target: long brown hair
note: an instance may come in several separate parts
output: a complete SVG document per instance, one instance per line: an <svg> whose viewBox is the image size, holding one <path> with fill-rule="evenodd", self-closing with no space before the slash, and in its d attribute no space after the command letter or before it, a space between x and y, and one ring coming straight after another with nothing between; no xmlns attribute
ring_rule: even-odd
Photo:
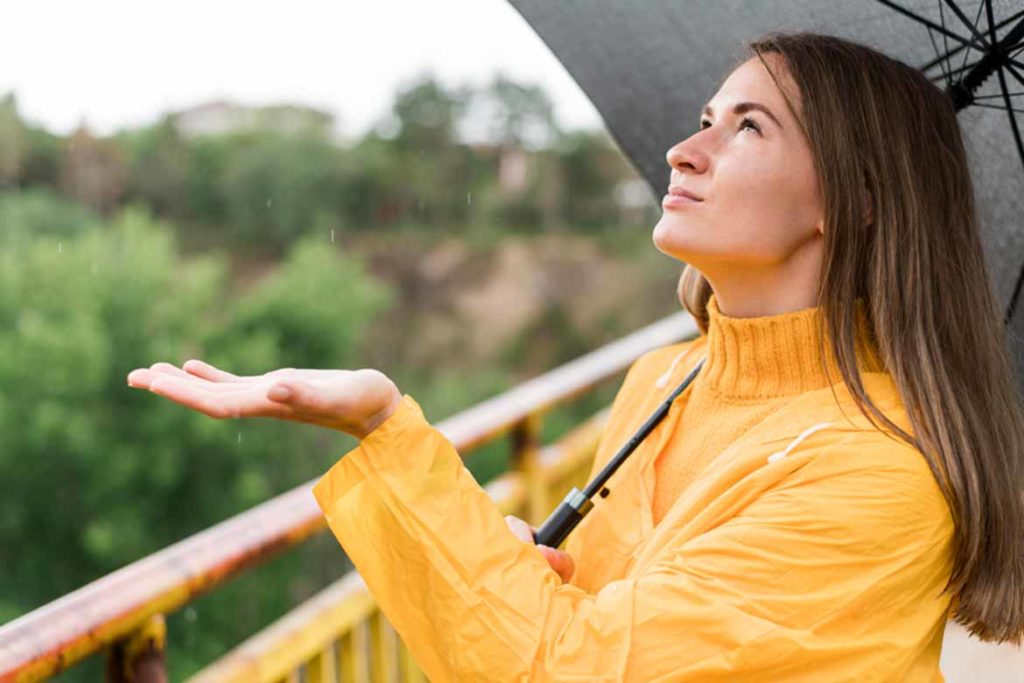
<svg viewBox="0 0 1024 683"><path fill-rule="evenodd" d="M769 33L747 44L775 80L812 149L824 205L824 258L816 299L823 312L822 362L825 367L825 337L844 381L862 413L877 426L872 416L924 454L950 508L955 527L953 572L944 590L952 591L953 619L983 641L1024 643L1024 406L1014 380L1006 330L985 267L972 183L953 102L920 71L873 49L831 35ZM870 329L886 368L897 386L915 435L907 434L873 405L861 382L855 356L855 300L862 298ZM680 280L679 299L707 332L710 285L697 269L687 265ZM779 55L803 102L795 106L764 54Z"/></svg>

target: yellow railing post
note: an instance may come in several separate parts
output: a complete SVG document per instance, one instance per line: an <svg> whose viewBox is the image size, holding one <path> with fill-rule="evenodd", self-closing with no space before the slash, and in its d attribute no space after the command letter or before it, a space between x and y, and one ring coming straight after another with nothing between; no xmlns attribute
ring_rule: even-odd
<svg viewBox="0 0 1024 683"><path fill-rule="evenodd" d="M336 662L337 664L337 656L334 645L330 645L320 652L307 662L306 669L306 679L307 683L334 683L338 680Z"/></svg>
<svg viewBox="0 0 1024 683"><path fill-rule="evenodd" d="M367 622L363 620L356 625L338 641L338 670L340 683L360 683L371 680L369 629Z"/></svg>
<svg viewBox="0 0 1024 683"><path fill-rule="evenodd" d="M108 652L106 678L109 683L166 683L168 679L166 671L165 651L166 639L166 623L162 613L151 616L125 638L114 643Z"/></svg>
<svg viewBox="0 0 1024 683"><path fill-rule="evenodd" d="M401 679L404 682L417 683L422 683L426 681L425 675L416 662L408 648L402 643L400 643L400 657Z"/></svg>
<svg viewBox="0 0 1024 683"><path fill-rule="evenodd" d="M370 618L373 677L374 682L389 683L398 680L398 646L399 638L391 625L380 611L376 611Z"/></svg>
<svg viewBox="0 0 1024 683"><path fill-rule="evenodd" d="M550 496L540 463L542 417L540 413L535 412L528 415L513 428L511 435L513 450L514 467L522 473L526 486L526 508L524 513L526 521L535 526L540 524L550 512Z"/></svg>

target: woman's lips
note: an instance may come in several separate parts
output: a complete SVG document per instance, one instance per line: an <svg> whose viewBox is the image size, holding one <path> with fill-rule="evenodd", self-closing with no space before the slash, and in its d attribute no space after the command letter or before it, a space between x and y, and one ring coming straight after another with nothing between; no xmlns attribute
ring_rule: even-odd
<svg viewBox="0 0 1024 683"><path fill-rule="evenodd" d="M702 201L692 199L683 195L673 194L670 193L665 195L662 202L662 206L667 209L684 208L700 204Z"/></svg>

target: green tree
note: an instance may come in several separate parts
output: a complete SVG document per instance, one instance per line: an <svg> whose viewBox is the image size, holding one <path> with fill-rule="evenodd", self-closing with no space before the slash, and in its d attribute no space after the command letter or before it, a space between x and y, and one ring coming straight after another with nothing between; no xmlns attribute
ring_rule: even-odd
<svg viewBox="0 0 1024 683"><path fill-rule="evenodd" d="M59 186L65 195L105 215L113 211L122 198L127 177L127 168L120 148L112 140L94 137L85 126L80 126L65 142L60 171Z"/></svg>
<svg viewBox="0 0 1024 683"><path fill-rule="evenodd" d="M536 149L549 146L560 131L554 113L553 104L545 91L539 85L519 83L499 72L482 92L475 94L475 106L483 106L487 121L488 139L503 148L522 147Z"/></svg>
<svg viewBox="0 0 1024 683"><path fill-rule="evenodd" d="M0 189L17 185L20 178L24 144L22 139L24 135L24 127L18 114L16 100L14 93L9 93L0 99Z"/></svg>
<svg viewBox="0 0 1024 683"><path fill-rule="evenodd" d="M62 138L41 128L27 125L23 129L23 136L24 146L21 157L21 187L42 186L54 188L58 187L61 160L62 156Z"/></svg>
<svg viewBox="0 0 1024 683"><path fill-rule="evenodd" d="M472 91L469 87L447 88L432 75L421 74L398 91L391 106L389 125L396 130L390 141L394 148L395 160L390 167L397 173L386 182L393 190L390 194L391 207L400 222L425 225L449 230L464 225L470 210L466 196L473 192L471 155L458 138L460 123L472 96Z"/></svg>
<svg viewBox="0 0 1024 683"><path fill-rule="evenodd" d="M556 147L565 186L572 189L562 195L560 212L566 222L578 228L589 230L597 229L618 223L620 211L615 201L615 187L620 181L635 176L604 131L577 131L561 135Z"/></svg>
<svg viewBox="0 0 1024 683"><path fill-rule="evenodd" d="M0 504L0 622L6 621L317 475L355 443L348 435L274 421L217 421L125 386L127 372L163 359L179 365L190 357L204 358L238 373L256 374L280 367L354 367L365 327L390 303L390 290L369 277L360 263L339 253L327 239L298 240L278 270L236 300L227 300L228 263L223 254L181 260L170 226L154 220L148 211L135 205L62 240L51 234L6 241L0 251ZM337 546L330 553L335 568L303 565L311 557L306 550L263 568L235 586L205 598L175 619L171 632L172 677L176 680L225 651L339 573ZM8 209L6 216L31 215L35 209Z"/></svg>
<svg viewBox="0 0 1024 683"><path fill-rule="evenodd" d="M71 245L67 240L93 228L99 219L95 214L79 204L63 200L51 187L31 187L26 189L0 192L0 247L13 250L15 245L45 237L55 238L57 251L62 252L65 242L70 249Z"/></svg>
<svg viewBox="0 0 1024 683"><path fill-rule="evenodd" d="M220 225L226 222L228 214L224 179L233 155L243 148L249 138L232 134L221 136L202 136L191 142L185 181L186 203L190 220L202 226Z"/></svg>
<svg viewBox="0 0 1024 683"><path fill-rule="evenodd" d="M391 114L398 129L394 139L395 144L402 149L428 153L441 151L457 143L457 131L460 119L468 105L471 91L467 88L448 89L429 74L421 74L410 83L399 89L391 106Z"/></svg>
<svg viewBox="0 0 1024 683"><path fill-rule="evenodd" d="M344 177L340 151L323 138L309 134L282 134L270 132L258 132L247 136L248 143L231 155L224 171L222 184L228 225L233 238L281 248L316 228L326 229L339 223L339 209L343 204L340 198Z"/></svg>
<svg viewBox="0 0 1024 683"><path fill-rule="evenodd" d="M150 206L157 215L169 219L180 220L188 217L188 207L186 201L186 188L190 151L186 140L179 134L172 118L166 115L157 124L121 134L116 137L124 152L129 171L123 200L125 204L135 201L143 202Z"/></svg>

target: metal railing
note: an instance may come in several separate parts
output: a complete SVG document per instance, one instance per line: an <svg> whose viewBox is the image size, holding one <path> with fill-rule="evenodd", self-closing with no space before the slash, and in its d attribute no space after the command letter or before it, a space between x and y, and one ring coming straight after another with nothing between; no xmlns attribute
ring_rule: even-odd
<svg viewBox="0 0 1024 683"><path fill-rule="evenodd" d="M5 625L0 626L0 683L43 680L97 653L106 652L108 681L166 681L164 661L165 614L174 612L243 571L293 547L325 528L325 521L310 491L315 479L180 542L126 566ZM488 484L486 490L504 511L536 523L548 514L568 488L585 478L607 415L604 409L548 448L539 444L543 415L619 375L644 352L693 337L698 332L692 317L681 311L435 425L462 453L509 434L514 444L514 467ZM248 681L423 680L422 675L388 623L383 619L358 575L353 571L199 673L193 681Z"/></svg>

